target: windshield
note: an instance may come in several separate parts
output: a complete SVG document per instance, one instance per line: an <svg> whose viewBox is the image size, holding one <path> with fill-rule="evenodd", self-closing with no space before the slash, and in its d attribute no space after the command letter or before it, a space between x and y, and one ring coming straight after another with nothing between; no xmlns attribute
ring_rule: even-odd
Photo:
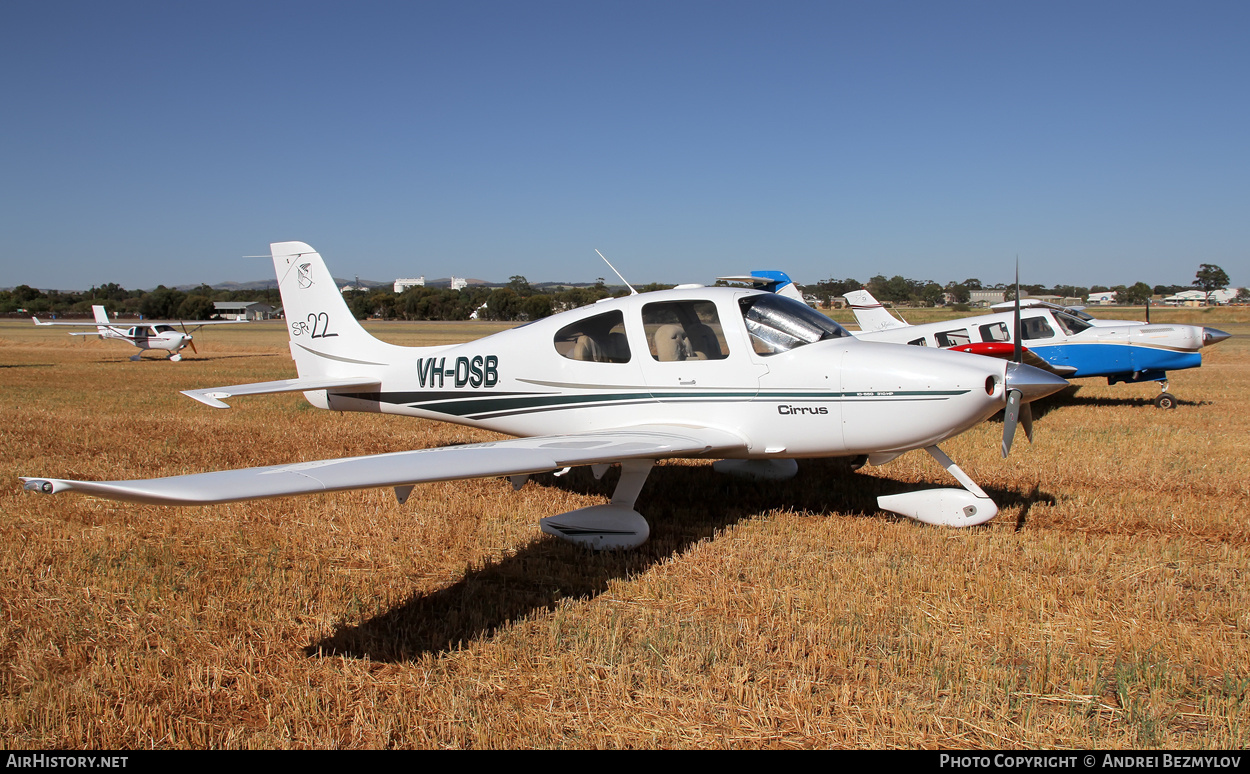
<svg viewBox="0 0 1250 774"><path fill-rule="evenodd" d="M800 302L783 296L764 294L742 297L739 304L755 353L763 355L772 355L822 340L846 337L850 334L833 320Z"/></svg>
<svg viewBox="0 0 1250 774"><path fill-rule="evenodd" d="M1063 329L1067 335L1074 335L1079 333L1092 327L1090 324L1081 319L1066 313L1056 312L1054 316L1056 320Z"/></svg>

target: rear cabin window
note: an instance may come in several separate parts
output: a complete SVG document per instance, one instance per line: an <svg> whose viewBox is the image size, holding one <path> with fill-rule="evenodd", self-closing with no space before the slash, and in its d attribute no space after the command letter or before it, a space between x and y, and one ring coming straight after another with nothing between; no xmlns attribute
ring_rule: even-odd
<svg viewBox="0 0 1250 774"><path fill-rule="evenodd" d="M627 363L630 359L630 351L625 333L623 313L619 309L606 313L586 318L562 328L556 333L554 341L556 351L562 356L569 359L588 362L615 363Z"/></svg>
<svg viewBox="0 0 1250 774"><path fill-rule="evenodd" d="M800 302L783 296L771 295L752 295L740 299L739 304L755 353L765 356L776 354L822 340L846 337L851 335L838 324L828 317Z"/></svg>
<svg viewBox="0 0 1250 774"><path fill-rule="evenodd" d="M1005 323L999 322L980 326L979 330L982 342L1006 342L1010 341L1010 334L1008 328Z"/></svg>
<svg viewBox="0 0 1250 774"><path fill-rule="evenodd" d="M1031 340L1051 338L1056 335L1045 317L1034 317L1032 318L1025 318L1021 321L1022 337L1025 340Z"/></svg>
<svg viewBox="0 0 1250 774"><path fill-rule="evenodd" d="M938 347L952 347L965 345L970 343L970 336L967 329L957 329L948 331L935 333L935 338Z"/></svg>
<svg viewBox="0 0 1250 774"><path fill-rule="evenodd" d="M677 362L695 360L717 360L726 358L730 352L714 303L710 301L692 301L657 302L644 305L642 312L643 324L651 355L658 362Z"/></svg>
<svg viewBox="0 0 1250 774"><path fill-rule="evenodd" d="M907 342L908 345L921 346L928 346L928 342L924 337Z"/></svg>

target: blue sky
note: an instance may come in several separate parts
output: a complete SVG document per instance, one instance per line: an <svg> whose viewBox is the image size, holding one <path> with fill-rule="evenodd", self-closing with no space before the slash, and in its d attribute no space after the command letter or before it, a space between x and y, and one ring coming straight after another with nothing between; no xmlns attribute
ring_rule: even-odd
<svg viewBox="0 0 1250 774"><path fill-rule="evenodd" d="M1236 285L1250 284L1250 45L1250 2L681 2L228 2L8 0L0 4L0 170L0 284L79 289L113 280L129 287L266 279L268 242L299 239L315 246L338 276L386 280L401 276L590 281L609 274L593 251L600 248L631 281L700 282L755 268L783 268L799 281L900 274L914 279L1010 281L1018 254L1026 284L1189 284L1200 262L1220 264Z"/></svg>

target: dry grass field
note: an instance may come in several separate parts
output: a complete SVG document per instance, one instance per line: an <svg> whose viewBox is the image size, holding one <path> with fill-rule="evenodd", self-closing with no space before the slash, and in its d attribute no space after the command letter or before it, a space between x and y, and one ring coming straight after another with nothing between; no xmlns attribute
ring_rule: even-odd
<svg viewBox="0 0 1250 774"><path fill-rule="evenodd" d="M944 446L1003 510L984 527L957 531L926 526L876 510L876 496L925 485L956 485L923 451L849 475L832 462L802 462L799 478L783 484L753 484L714 475L706 462L671 462L655 468L637 506L652 522L652 540L637 551L597 555L540 534L539 517L605 501L616 475L544 477L515 492L505 479L423 485L402 508L388 489L197 508L169 508L22 492L18 475L100 478L147 477L483 440L489 433L405 418L317 411L296 394L236 399L231 411L214 410L177 394L181 389L294 377L281 324L203 328L185 362L127 361L134 349L15 321L0 322L0 434L5 452L0 492L0 746L20 748L552 747L573 748L1242 748L1250 743L1250 311L1154 310L1221 328L1235 337L1205 352L1203 368L1173 374L1178 410L1154 409L1155 385L1105 385L1094 379L1042 407L1033 446L1019 438L1009 461L998 458L1001 424L991 421ZM396 343L443 343L498 330L489 324L376 324L371 330Z"/></svg>

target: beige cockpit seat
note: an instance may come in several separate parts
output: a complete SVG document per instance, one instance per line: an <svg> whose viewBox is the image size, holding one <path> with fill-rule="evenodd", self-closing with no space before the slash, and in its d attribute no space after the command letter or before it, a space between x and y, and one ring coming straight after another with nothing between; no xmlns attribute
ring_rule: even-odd
<svg viewBox="0 0 1250 774"><path fill-rule="evenodd" d="M597 362L602 362L606 360L603 354L602 349L598 342L589 335L583 334L578 337L570 354L571 359L580 361Z"/></svg>
<svg viewBox="0 0 1250 774"><path fill-rule="evenodd" d="M658 360L662 362L676 362L694 358L690 343L685 331L680 325L672 324L666 324L657 329L653 337Z"/></svg>
<svg viewBox="0 0 1250 774"><path fill-rule="evenodd" d="M693 355L693 359L706 360L720 359L724 357L716 335L710 326L702 323L697 323L689 326L685 329Z"/></svg>

